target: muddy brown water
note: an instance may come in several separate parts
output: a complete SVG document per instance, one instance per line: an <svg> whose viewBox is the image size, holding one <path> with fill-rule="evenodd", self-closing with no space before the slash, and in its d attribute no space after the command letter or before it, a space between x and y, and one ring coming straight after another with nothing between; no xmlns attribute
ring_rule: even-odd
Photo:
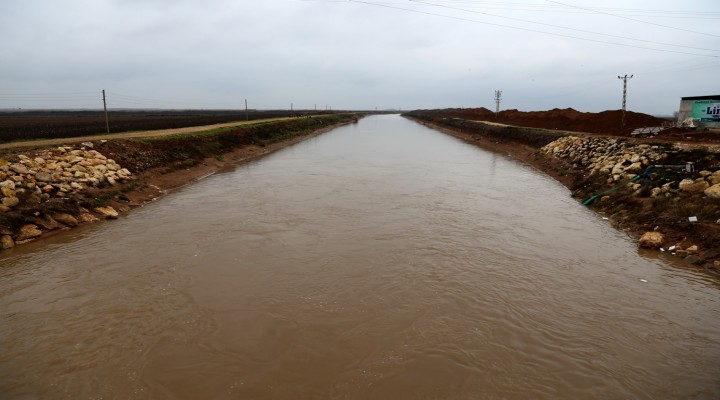
<svg viewBox="0 0 720 400"><path fill-rule="evenodd" d="M634 242L572 199L563 187L536 171L503 156L487 152L397 116L374 116L335 130L259 160L216 174L115 221L95 225L0 253L0 397L11 399L160 399L720 399L720 299L717 280L665 258L638 252Z"/></svg>

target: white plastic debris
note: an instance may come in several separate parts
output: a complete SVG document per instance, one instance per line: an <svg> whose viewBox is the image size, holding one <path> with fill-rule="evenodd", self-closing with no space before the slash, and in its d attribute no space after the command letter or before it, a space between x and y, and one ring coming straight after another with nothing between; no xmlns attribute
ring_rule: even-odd
<svg viewBox="0 0 720 400"><path fill-rule="evenodd" d="M696 216L693 216L688 218L689 222L697 222L698 220Z"/></svg>
<svg viewBox="0 0 720 400"><path fill-rule="evenodd" d="M665 250L665 249L661 247L658 249L662 252L666 251Z"/></svg>
<svg viewBox="0 0 720 400"><path fill-rule="evenodd" d="M645 279L640 279L641 282L645 283L649 282Z"/></svg>
<svg viewBox="0 0 720 400"><path fill-rule="evenodd" d="M676 247L677 246L672 245L674 246L671 246L667 249L670 251L674 251Z"/></svg>

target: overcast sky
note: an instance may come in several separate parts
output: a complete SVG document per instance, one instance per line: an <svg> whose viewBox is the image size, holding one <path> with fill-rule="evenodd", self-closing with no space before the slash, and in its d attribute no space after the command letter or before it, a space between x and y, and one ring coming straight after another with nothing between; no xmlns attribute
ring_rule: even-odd
<svg viewBox="0 0 720 400"><path fill-rule="evenodd" d="M635 74L628 82L628 110L657 114L673 114L682 96L720 95L720 1L712 0L665 1L568 0L558 1L381 0L368 1L225 0L0 0L0 108L100 108L102 88L107 91L108 108L244 108L245 98L253 109L307 108L358 109L476 107L494 108L494 90L503 90L502 108L528 111L571 107L585 112L621 108L622 82L617 75Z"/></svg>

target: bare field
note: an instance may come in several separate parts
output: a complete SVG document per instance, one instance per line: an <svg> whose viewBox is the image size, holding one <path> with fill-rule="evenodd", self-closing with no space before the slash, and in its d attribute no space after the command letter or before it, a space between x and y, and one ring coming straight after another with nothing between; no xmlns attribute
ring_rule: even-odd
<svg viewBox="0 0 720 400"><path fill-rule="evenodd" d="M49 139L100 135L107 133L105 117L103 111L16 111L14 112L0 112L0 143L26 140ZM227 123L248 120L255 121L263 119L290 117L299 114L320 114L320 112L279 110L269 111L249 111L246 115L244 110L195 110L173 111L165 110L161 111L109 111L110 132L125 132L183 128Z"/></svg>

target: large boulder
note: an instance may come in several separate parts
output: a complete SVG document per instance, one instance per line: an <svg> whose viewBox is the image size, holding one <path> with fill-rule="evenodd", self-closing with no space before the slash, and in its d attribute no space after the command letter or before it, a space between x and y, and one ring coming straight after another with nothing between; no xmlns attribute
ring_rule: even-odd
<svg viewBox="0 0 720 400"><path fill-rule="evenodd" d="M16 197L4 197L2 200L2 205L6 207L11 208L17 206L19 203L19 199Z"/></svg>
<svg viewBox="0 0 720 400"><path fill-rule="evenodd" d="M709 187L708 188L704 190L704 194L709 197L715 199L720 199L720 183Z"/></svg>
<svg viewBox="0 0 720 400"><path fill-rule="evenodd" d="M29 173L29 169L23 165L21 164L13 164L8 168L18 174L27 174Z"/></svg>
<svg viewBox="0 0 720 400"><path fill-rule="evenodd" d="M48 182L52 182L53 180L52 176L47 172L43 171L39 172L35 175L35 177L36 181L48 183Z"/></svg>
<svg viewBox="0 0 720 400"><path fill-rule="evenodd" d="M88 212L83 212L79 214L77 219L79 223L86 223L93 222L99 220L94 215Z"/></svg>
<svg viewBox="0 0 720 400"><path fill-rule="evenodd" d="M708 178L709 180L712 185L720 184L720 170L719 170L715 172L709 177Z"/></svg>
<svg viewBox="0 0 720 400"><path fill-rule="evenodd" d="M642 165L639 161L633 163L626 168L625 167L625 172L635 173L639 173L642 172Z"/></svg>
<svg viewBox="0 0 720 400"><path fill-rule="evenodd" d="M57 229L59 225L58 222L49 215L46 215L41 218L35 218L35 224L36 224L42 227L43 229L48 230L52 230Z"/></svg>
<svg viewBox="0 0 720 400"><path fill-rule="evenodd" d="M15 190L8 187L0 187L0 193L1 193L3 197L12 197L16 196L16 194Z"/></svg>
<svg viewBox="0 0 720 400"><path fill-rule="evenodd" d="M640 247L653 249L657 249L663 246L664 242L664 236L662 233L655 231L649 231L642 235L639 241Z"/></svg>
<svg viewBox="0 0 720 400"><path fill-rule="evenodd" d="M55 213L54 215L53 213L53 218L57 221L65 225L73 227L78 225L78 220L73 216L69 214L65 213Z"/></svg>
<svg viewBox="0 0 720 400"><path fill-rule="evenodd" d="M679 189L685 192L692 193L700 193L709 187L708 181L702 180L697 181L690 179L683 179L679 184Z"/></svg>
<svg viewBox="0 0 720 400"><path fill-rule="evenodd" d="M22 241L34 238L42 235L42 231L38 229L37 225L31 224L26 224L21 227L17 236L16 241Z"/></svg>
<svg viewBox="0 0 720 400"><path fill-rule="evenodd" d="M3 249L8 249L13 248L15 244L11 236L9 235L3 235L1 236L0 237L0 248Z"/></svg>
<svg viewBox="0 0 720 400"><path fill-rule="evenodd" d="M118 218L119 214L118 213L113 207L107 206L105 207L98 207L93 210L95 211L104 217L108 219L114 219Z"/></svg>

